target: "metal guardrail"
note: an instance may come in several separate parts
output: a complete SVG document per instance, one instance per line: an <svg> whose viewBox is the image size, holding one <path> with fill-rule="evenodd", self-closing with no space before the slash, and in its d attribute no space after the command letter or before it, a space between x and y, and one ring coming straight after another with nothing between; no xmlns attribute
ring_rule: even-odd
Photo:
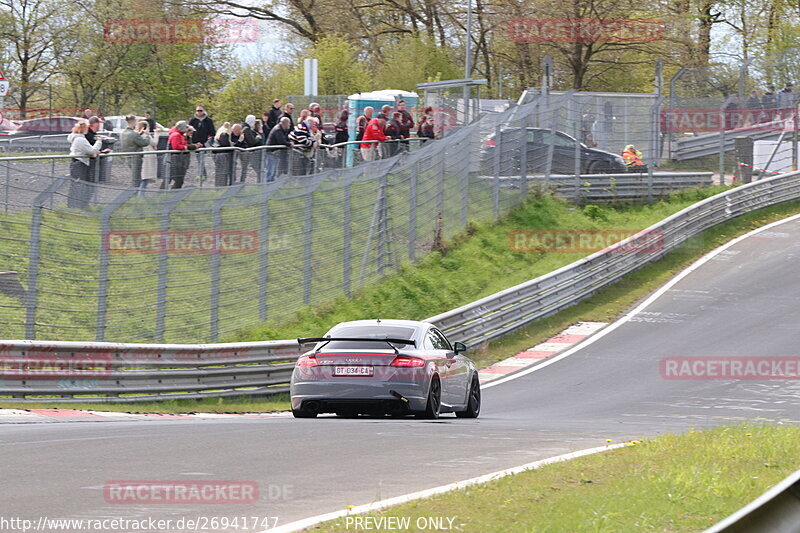
<svg viewBox="0 0 800 533"><path fill-rule="evenodd" d="M704 533L797 533L800 529L800 470L798 470L749 504L705 531Z"/></svg>
<svg viewBox="0 0 800 533"><path fill-rule="evenodd" d="M226 344L191 345L55 342L21 340L0 342L0 395L12 396L13 400L75 402L124 402L154 400L195 399L206 397L269 395L287 391L294 362L302 352L296 341L272 341Z"/></svg>
<svg viewBox="0 0 800 533"><path fill-rule="evenodd" d="M752 129L732 130L724 132L724 140L719 132L678 139L675 144L676 148L673 152L674 159L680 161L715 155L719 155L723 142L725 152L734 150L735 138L746 136L756 140L774 140L782 134L783 128L771 130L761 127Z"/></svg>
<svg viewBox="0 0 800 533"><path fill-rule="evenodd" d="M41 401L41 395L61 397L47 401L125 401L265 394L286 391L293 359L301 352L293 340L205 345L178 345L11 341L0 344L0 396L11 396L13 401ZM473 347L575 304L625 275L660 257L706 229L750 211L800 197L800 172L793 172L745 185L703 200L608 248L545 275L428 319L448 335Z"/></svg>
<svg viewBox="0 0 800 533"><path fill-rule="evenodd" d="M541 175L527 175L529 185L551 187L556 195L581 203L588 201L596 202L664 197L683 189L709 186L713 184L713 172L654 172L651 177L647 172L637 173L605 174L589 174L577 176L565 175L552 175L548 177ZM519 188L519 177L500 177L500 188ZM483 180L495 180L493 176L482 176Z"/></svg>

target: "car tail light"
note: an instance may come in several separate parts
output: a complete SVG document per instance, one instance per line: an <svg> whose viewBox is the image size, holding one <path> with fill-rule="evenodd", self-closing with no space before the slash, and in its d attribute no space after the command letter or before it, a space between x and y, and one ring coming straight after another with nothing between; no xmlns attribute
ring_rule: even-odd
<svg viewBox="0 0 800 533"><path fill-rule="evenodd" d="M490 139L486 141L486 146L488 146L492 147L496 146L496 143L494 139Z"/></svg>
<svg viewBox="0 0 800 533"><path fill-rule="evenodd" d="M397 356L391 364L391 366L408 368L411 367L422 367L425 365L425 361L419 358L406 356Z"/></svg>
<svg viewBox="0 0 800 533"><path fill-rule="evenodd" d="M299 358L296 363L296 367L311 367L318 366L315 356L308 356L304 355Z"/></svg>

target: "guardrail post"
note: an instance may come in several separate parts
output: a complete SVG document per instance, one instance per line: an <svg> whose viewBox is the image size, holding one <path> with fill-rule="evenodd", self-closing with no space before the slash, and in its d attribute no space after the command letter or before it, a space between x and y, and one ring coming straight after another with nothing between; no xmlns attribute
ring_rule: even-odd
<svg viewBox="0 0 800 533"><path fill-rule="evenodd" d="M167 297L168 250L167 246L162 246L160 253L158 271L157 305L156 316L156 338L160 343L164 340ZM169 193L175 195L165 203L162 212L160 229L163 237L169 230L171 212L178 203L193 192L191 188L189 189L182 189Z"/></svg>
<svg viewBox="0 0 800 533"><path fill-rule="evenodd" d="M344 188L343 213L343 280L342 285L344 294L349 297L351 293L351 234L352 230L351 225L351 184L348 180Z"/></svg>
<svg viewBox="0 0 800 533"><path fill-rule="evenodd" d="M42 214L44 205L56 191L60 189L66 178L61 177L54 182L35 198L32 207L31 228L29 252L28 286L26 294L26 339L32 340L36 338L36 320L38 293L38 273L40 261L40 254Z"/></svg>
<svg viewBox="0 0 800 533"><path fill-rule="evenodd" d="M134 188L128 188L118 195L114 199L108 206L104 208L101 214L101 241L99 261L98 290L96 329L96 341L105 341L108 292L109 248L108 236L110 231L110 221L113 213L131 197L135 195L138 189Z"/></svg>
<svg viewBox="0 0 800 533"><path fill-rule="evenodd" d="M417 208L417 184L420 164L418 159L411 167L411 171L409 187L409 220L408 233L409 237L408 248L408 257L411 262L416 261L416 245L417 223L417 218L416 214Z"/></svg>

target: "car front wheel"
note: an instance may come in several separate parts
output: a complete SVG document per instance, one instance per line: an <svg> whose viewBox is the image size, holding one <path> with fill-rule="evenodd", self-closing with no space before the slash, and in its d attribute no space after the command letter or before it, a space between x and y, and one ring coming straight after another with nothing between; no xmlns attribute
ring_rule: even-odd
<svg viewBox="0 0 800 533"><path fill-rule="evenodd" d="M477 418L479 415L481 407L481 395L479 378L478 378L477 374L473 376L469 391L467 406L466 410L462 411L456 412L456 416L460 418Z"/></svg>

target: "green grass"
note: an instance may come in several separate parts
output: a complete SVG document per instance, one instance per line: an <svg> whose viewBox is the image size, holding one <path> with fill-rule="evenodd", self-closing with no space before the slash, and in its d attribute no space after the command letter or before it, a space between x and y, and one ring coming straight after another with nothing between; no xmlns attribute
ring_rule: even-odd
<svg viewBox="0 0 800 533"><path fill-rule="evenodd" d="M724 190L719 186L676 193L662 201L647 205L620 205L615 208L594 206L574 207L562 200L549 195L537 195L497 223L474 224L449 242L444 252L434 251L413 265L404 264L398 273L357 292L350 298L341 297L327 303L304 307L289 319L265 323L245 329L224 339L230 341L280 339L320 335L338 322L375 317L388 318L424 319L550 272L583 257L587 253L515 253L509 245L509 233L515 230L537 229L544 230L567 229L590 230L641 230L698 201Z"/></svg>
<svg viewBox="0 0 800 533"><path fill-rule="evenodd" d="M677 435L666 435L602 453L544 466L538 469L395 507L365 516L410 517L412 527L403 531L423 531L413 526L419 517L454 517L455 531L482 533L493 532L533 533L650 531L661 532L694 532L703 530L747 504L800 466L800 426L735 425ZM306 530L317 532L355 531L345 527L345 519L340 519Z"/></svg>

